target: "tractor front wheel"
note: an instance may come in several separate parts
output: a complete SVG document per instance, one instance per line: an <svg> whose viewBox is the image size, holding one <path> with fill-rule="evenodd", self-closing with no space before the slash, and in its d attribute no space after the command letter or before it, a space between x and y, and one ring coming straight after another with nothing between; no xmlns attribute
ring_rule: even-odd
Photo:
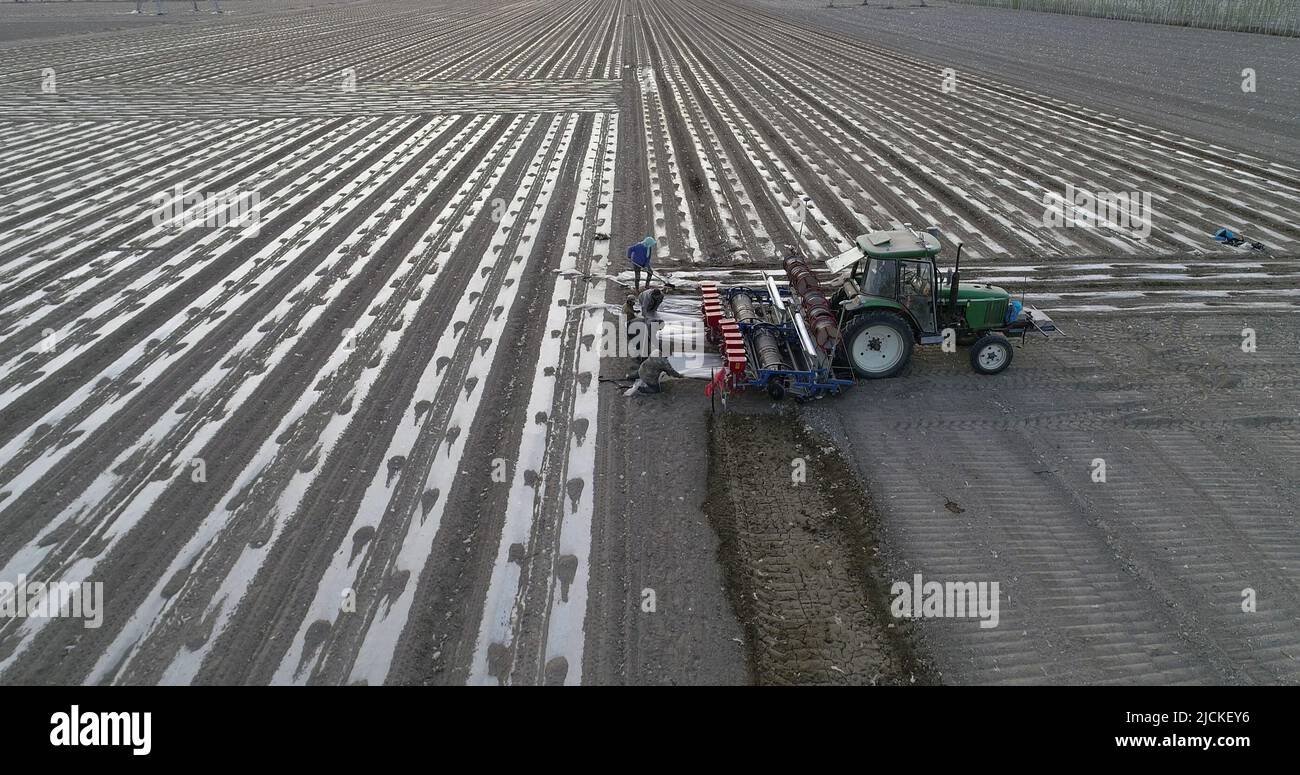
<svg viewBox="0 0 1300 775"><path fill-rule="evenodd" d="M854 318L848 328L845 339L847 355L854 372L861 378L871 379L894 377L905 367L910 359L913 346L913 335L911 327L904 319L895 313L884 311L876 311L862 314Z"/></svg>
<svg viewBox="0 0 1300 775"><path fill-rule="evenodd" d="M1000 334L990 333L979 338L970 349L971 364L975 372L986 375L992 375L1000 373L1010 365L1013 357L1013 349L1008 339Z"/></svg>

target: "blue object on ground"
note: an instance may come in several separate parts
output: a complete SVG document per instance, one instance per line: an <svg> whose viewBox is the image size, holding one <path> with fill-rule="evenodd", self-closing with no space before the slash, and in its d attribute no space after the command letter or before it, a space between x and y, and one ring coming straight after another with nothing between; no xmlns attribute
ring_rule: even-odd
<svg viewBox="0 0 1300 775"><path fill-rule="evenodd" d="M1015 321L1019 316L1023 308L1022 302L1012 299L1009 303L1005 323L1009 324Z"/></svg>

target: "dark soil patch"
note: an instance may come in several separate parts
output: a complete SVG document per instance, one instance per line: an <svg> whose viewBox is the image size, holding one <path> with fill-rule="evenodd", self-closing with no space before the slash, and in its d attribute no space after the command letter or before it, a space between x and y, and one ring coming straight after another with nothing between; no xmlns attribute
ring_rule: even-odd
<svg viewBox="0 0 1300 775"><path fill-rule="evenodd" d="M752 680L759 684L803 684L856 685L938 683L910 636L908 623L891 617L888 580L878 559L877 520L867 490L835 448L813 436L791 413L741 414L733 411L710 419L709 498L704 507L721 541L719 553L731 601L745 634L747 659Z"/></svg>

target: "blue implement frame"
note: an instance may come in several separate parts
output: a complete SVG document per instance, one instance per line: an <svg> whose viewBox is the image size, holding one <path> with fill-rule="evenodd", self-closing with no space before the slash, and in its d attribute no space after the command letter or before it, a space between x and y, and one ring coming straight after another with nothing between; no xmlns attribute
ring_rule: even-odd
<svg viewBox="0 0 1300 775"><path fill-rule="evenodd" d="M788 392L797 398L808 399L837 394L842 390L855 384L854 380L835 377L832 366L833 354L825 356L818 352L794 320L798 307L788 287L778 289L781 303L775 304L768 287L739 286L728 288L723 292L730 306L735 295L745 293L753 302L770 305L783 311L783 323L735 321L745 340L749 365L746 371L746 379L740 386L764 389L778 399ZM789 368L776 369L764 368L753 343L754 335L763 331L772 334L784 347L789 356Z"/></svg>

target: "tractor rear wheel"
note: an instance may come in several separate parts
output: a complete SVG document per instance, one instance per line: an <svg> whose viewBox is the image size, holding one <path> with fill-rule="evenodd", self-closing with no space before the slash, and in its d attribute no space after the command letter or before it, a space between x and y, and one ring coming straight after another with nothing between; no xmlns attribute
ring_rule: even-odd
<svg viewBox="0 0 1300 775"><path fill-rule="evenodd" d="M845 339L847 356L854 371L861 378L871 379L892 377L898 374L909 362L913 346L913 334L910 324L897 314L886 311L862 313L853 319L848 328Z"/></svg>
<svg viewBox="0 0 1300 775"><path fill-rule="evenodd" d="M1012 360L1014 351L1008 339L1000 334L990 333L978 339L970 349L971 365L977 373L988 375L998 374L1009 366Z"/></svg>

